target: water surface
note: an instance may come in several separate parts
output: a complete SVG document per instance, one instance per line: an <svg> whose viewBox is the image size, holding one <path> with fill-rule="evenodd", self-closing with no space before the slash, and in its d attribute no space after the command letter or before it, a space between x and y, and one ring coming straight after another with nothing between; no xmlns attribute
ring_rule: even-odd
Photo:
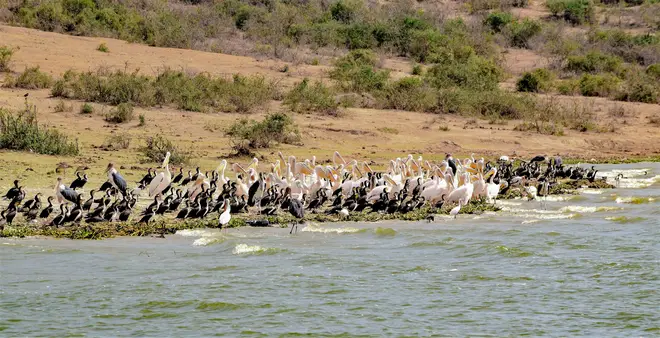
<svg viewBox="0 0 660 338"><path fill-rule="evenodd" d="M579 196L555 196L539 201L502 201L502 213L438 218L435 223L405 222L309 224L291 237L286 229L240 228L224 234L212 229L184 231L166 238L117 238L99 241L79 241L48 239L0 239L0 336L277 336L467 336L660 336L660 163L599 166L603 175L611 180L620 172L625 173L616 190L586 190Z"/></svg>

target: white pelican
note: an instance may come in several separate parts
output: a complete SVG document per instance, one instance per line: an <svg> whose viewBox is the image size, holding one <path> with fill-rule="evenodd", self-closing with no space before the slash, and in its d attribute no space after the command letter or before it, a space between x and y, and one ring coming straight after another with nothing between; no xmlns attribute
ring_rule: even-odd
<svg viewBox="0 0 660 338"><path fill-rule="evenodd" d="M228 199L225 199L223 203L223 212L220 214L219 219L219 226L221 229L225 228L226 230L225 226L229 223L231 219L230 209L230 204Z"/></svg>
<svg viewBox="0 0 660 338"><path fill-rule="evenodd" d="M149 185L148 191L150 196L154 196L160 194L171 184L172 178L171 171L170 173L169 166L170 152L167 152L164 160L161 167L164 167L165 171L160 173L153 178Z"/></svg>

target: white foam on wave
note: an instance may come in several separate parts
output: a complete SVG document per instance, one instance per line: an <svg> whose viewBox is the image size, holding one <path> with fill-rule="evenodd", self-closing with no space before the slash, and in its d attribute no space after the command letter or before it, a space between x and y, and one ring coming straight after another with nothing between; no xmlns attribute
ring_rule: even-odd
<svg viewBox="0 0 660 338"><path fill-rule="evenodd" d="M546 214L558 214L562 213L562 211L556 210L551 210L531 209L511 208L503 206L500 210L512 213L527 213Z"/></svg>
<svg viewBox="0 0 660 338"><path fill-rule="evenodd" d="M202 229L185 229L183 230L179 230L174 234L186 237L197 237L208 236L212 234L212 232L208 230Z"/></svg>
<svg viewBox="0 0 660 338"><path fill-rule="evenodd" d="M660 174L650 178L643 179L637 178L621 178L618 183L614 180L610 181L608 180L609 183L614 185L619 188L637 189L642 188L646 188L654 184L660 180Z"/></svg>
<svg viewBox="0 0 660 338"><path fill-rule="evenodd" d="M522 224L533 224L541 222L541 220L539 219L534 219L530 220L525 220L520 223Z"/></svg>
<svg viewBox="0 0 660 338"><path fill-rule="evenodd" d="M620 207L612 207L604 206L606 207L600 206L601 207L593 206L567 206L560 209L561 212L568 212L587 213L602 212L622 210L624 209Z"/></svg>
<svg viewBox="0 0 660 338"><path fill-rule="evenodd" d="M329 233L334 233L341 234L362 232L366 230L352 227L335 228L327 227L321 227L314 224L309 224L300 231L306 232Z"/></svg>
<svg viewBox="0 0 660 338"><path fill-rule="evenodd" d="M556 202L567 201L575 197L571 195L549 195L547 196L539 197L539 199L543 201Z"/></svg>
<svg viewBox="0 0 660 338"><path fill-rule="evenodd" d="M604 190L597 189L583 188L585 189L580 189L579 191L584 194L603 194Z"/></svg>
<svg viewBox="0 0 660 338"><path fill-rule="evenodd" d="M610 171L602 171L597 173L596 177L600 177L613 178L621 174L625 177L629 177L644 176L648 174L652 169L648 168L643 168L641 169L614 169Z"/></svg>
<svg viewBox="0 0 660 338"><path fill-rule="evenodd" d="M223 236L205 236L195 240L193 243L193 246L208 246L212 244L221 243L225 241L227 239Z"/></svg>
<svg viewBox="0 0 660 338"><path fill-rule="evenodd" d="M620 204L622 203L631 204L637 204L650 203L655 201L656 199L653 197L636 197L632 196L634 197L617 197L615 201Z"/></svg>
<svg viewBox="0 0 660 338"><path fill-rule="evenodd" d="M242 243L241 244L237 244L234 248L232 252L235 255L243 255L266 254L274 254L280 252L286 251L286 250L275 248L271 248L263 247L256 245L250 245Z"/></svg>
<svg viewBox="0 0 660 338"><path fill-rule="evenodd" d="M522 205L522 202L514 202L510 200L498 200L497 199L496 204L502 205L506 205L517 206Z"/></svg>

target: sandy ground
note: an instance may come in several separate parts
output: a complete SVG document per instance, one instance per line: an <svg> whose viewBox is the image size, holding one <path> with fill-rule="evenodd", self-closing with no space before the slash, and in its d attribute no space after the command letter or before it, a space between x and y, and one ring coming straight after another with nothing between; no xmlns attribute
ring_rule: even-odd
<svg viewBox="0 0 660 338"><path fill-rule="evenodd" d="M389 110L349 109L339 118L300 115L294 116L303 136L303 146L285 145L259 152L265 161L274 159L277 151L307 157L315 154L319 161L328 160L335 149L350 159L371 160L378 164L385 163L391 158L417 153L433 159L442 158L447 151L466 156L473 152L480 156L555 154L574 157L603 159L615 157L658 156L660 152L660 127L649 123L648 116L660 115L660 105L616 102L600 98L579 98L557 97L558 100L587 100L603 125L615 125L617 130L612 133L583 133L566 130L566 136L551 136L512 131L519 121L509 121L504 125L449 115L437 115ZM214 169L221 159L231 152L229 141L223 134L223 129L241 115L233 114L204 114L168 109L136 109L136 114L145 114L146 126L138 127L136 121L121 126L109 125L103 119L103 115L109 108L97 104L94 116L82 116L77 113L82 102L67 100L73 111L56 113L53 109L60 99L49 98L49 90L28 91L30 103L37 105L40 123L55 127L78 139L83 153L74 159L13 152L0 151L0 186L8 186L13 176L29 177L52 171L58 162L65 161L73 165L88 165L100 174L110 159L124 166L126 171L135 166L135 176L150 164L141 164L138 148L144 144L144 138L159 132L194 152L195 158L190 166L200 165L207 170ZM283 85L297 81L304 77L323 78L326 68L322 66L291 65L292 70L286 75L278 71L286 63L279 61L258 61L251 58L187 50L149 47L106 38L76 37L21 28L0 26L0 44L21 48L14 55L13 70L35 65L57 77L68 69L88 70L103 66L114 68L139 68L141 72L152 73L164 66L214 74L257 73L282 80ZM541 66L543 60L524 51L510 50L506 66L513 73ZM133 137L129 151L106 151L98 148L108 136L124 131ZM19 108L23 106L25 91L0 88L0 107ZM402 73L410 70L405 60L393 59L384 61L385 66ZM615 106L623 106L628 114L622 118L612 118L608 112ZM102 41L108 45L110 53L97 52L96 48ZM274 111L282 107L274 101L269 110ZM39 179L52 180L55 174L51 173ZM259 119L266 112L249 116Z"/></svg>

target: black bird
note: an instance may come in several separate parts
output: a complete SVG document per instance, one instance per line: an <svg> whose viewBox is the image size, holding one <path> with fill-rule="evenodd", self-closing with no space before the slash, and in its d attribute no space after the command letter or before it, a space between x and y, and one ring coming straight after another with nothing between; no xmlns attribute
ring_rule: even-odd
<svg viewBox="0 0 660 338"><path fill-rule="evenodd" d="M180 210L176 217L178 219L186 219L190 211L190 208L189 201L186 201L186 207Z"/></svg>
<svg viewBox="0 0 660 338"><path fill-rule="evenodd" d="M132 212L132 209L130 205L126 208L127 209L122 210L119 215L119 221L123 222L127 222L129 219Z"/></svg>
<svg viewBox="0 0 660 338"><path fill-rule="evenodd" d="M99 189L99 191L106 191L112 188L113 187L111 182L109 181L105 181Z"/></svg>
<svg viewBox="0 0 660 338"><path fill-rule="evenodd" d="M4 211L6 212L4 216L7 222L7 224L11 225L13 220L15 217L17 212L16 208L14 204L10 204L6 210Z"/></svg>
<svg viewBox="0 0 660 338"><path fill-rule="evenodd" d="M452 175L456 175L457 171L457 168L453 158L451 154L449 153L446 154L446 159L449 167L450 167L452 171Z"/></svg>
<svg viewBox="0 0 660 338"><path fill-rule="evenodd" d="M29 211L35 204L37 209L41 207L41 203L39 197L42 193L37 193L34 198L29 200L25 202L21 208L18 211L25 212Z"/></svg>
<svg viewBox="0 0 660 338"><path fill-rule="evenodd" d="M4 197L11 200L18 196L19 192L20 194L19 180L14 180L14 187L10 188Z"/></svg>
<svg viewBox="0 0 660 338"><path fill-rule="evenodd" d="M187 177L182 180L180 185L183 186L185 186L192 181L192 176L191 171L188 171L188 177Z"/></svg>
<svg viewBox="0 0 660 338"><path fill-rule="evenodd" d="M95 190L91 190L90 193L90 198L83 204L82 209L85 211L89 211L91 208L94 202L95 202L94 197Z"/></svg>
<svg viewBox="0 0 660 338"><path fill-rule="evenodd" d="M179 183L183 178L183 168L182 166L179 170L179 174L173 178L171 182L172 184Z"/></svg>
<svg viewBox="0 0 660 338"><path fill-rule="evenodd" d="M140 219L138 223L148 223L153 217L155 215L154 208L149 208L144 212L144 216Z"/></svg>
<svg viewBox="0 0 660 338"><path fill-rule="evenodd" d="M61 203L60 208L60 214L59 214L51 221L50 226L54 226L58 227L63 224L67 214L68 214L68 207Z"/></svg>
<svg viewBox="0 0 660 338"><path fill-rule="evenodd" d="M200 174L201 174L200 167L197 167L196 170L196 172L191 178L192 181L196 181Z"/></svg>
<svg viewBox="0 0 660 338"><path fill-rule="evenodd" d="M155 175L152 174L152 168L148 168L148 173L138 182L138 185L141 185L146 186L150 184L153 179Z"/></svg>
<svg viewBox="0 0 660 338"><path fill-rule="evenodd" d="M543 155L538 155L536 156L530 160L530 163L539 162L544 162L546 159L547 158Z"/></svg>
<svg viewBox="0 0 660 338"><path fill-rule="evenodd" d="M83 188L83 186L87 183L88 179L88 178L87 174L84 174L83 177L81 177L79 172L76 173L77 177L71 184L69 188L73 190L75 190L78 188Z"/></svg>
<svg viewBox="0 0 660 338"><path fill-rule="evenodd" d="M43 209L39 215L39 218L47 218L53 212L53 208L52 201L54 197L53 196L49 196L47 200L48 202L48 206L47 206Z"/></svg>

